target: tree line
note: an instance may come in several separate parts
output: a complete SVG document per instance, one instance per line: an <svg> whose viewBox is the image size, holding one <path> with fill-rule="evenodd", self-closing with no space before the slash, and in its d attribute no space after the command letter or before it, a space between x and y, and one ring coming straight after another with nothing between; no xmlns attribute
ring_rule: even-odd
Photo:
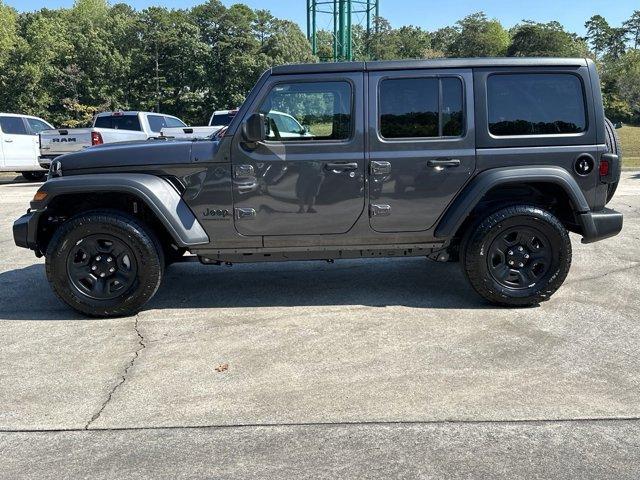
<svg viewBox="0 0 640 480"><path fill-rule="evenodd" d="M86 125L95 113L102 110L131 109L160 111L178 116L192 125L205 123L213 109L233 108L240 104L261 73L271 66L286 63L315 62L332 56L331 32L320 31L317 56L313 55L306 37L296 23L274 17L268 10L254 10L240 3L226 8L219 0L212 0L188 9L149 8L139 11L121 3L111 5L105 0L77 0L71 8L19 13L0 2L0 111L38 115L59 126L72 127ZM510 29L480 12L468 16L453 25L432 32L413 26L394 28L383 18L376 18L376 28L369 34L359 26L354 27L354 53L357 60L489 56L569 56L590 57L597 61L602 78L607 114L615 120L640 123L640 11L636 11L623 25L611 27L601 15L587 20L585 38L567 31L558 22L542 23L524 21Z"/></svg>

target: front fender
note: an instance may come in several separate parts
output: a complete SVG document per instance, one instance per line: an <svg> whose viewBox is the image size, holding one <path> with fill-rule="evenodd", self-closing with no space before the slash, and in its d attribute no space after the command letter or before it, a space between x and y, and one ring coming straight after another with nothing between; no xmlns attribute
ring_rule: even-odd
<svg viewBox="0 0 640 480"><path fill-rule="evenodd" d="M40 201L31 201L31 209L35 211L43 211L57 196L83 193L118 192L130 194L140 199L156 216L165 227L179 246L186 247L205 244L209 243L209 238L191 210L173 186L165 180L157 176L146 174L133 174L115 173L113 174L88 174L54 178L46 181L38 191L44 198Z"/></svg>
<svg viewBox="0 0 640 480"><path fill-rule="evenodd" d="M550 183L560 186L568 195L571 200L573 210L578 215L589 211L590 207L581 189L573 177L563 168L550 166L546 167L537 166L535 167L511 167L492 169L480 173L464 188L447 210L437 225L435 232L435 238L449 238L455 234L466 218L483 198L486 193L498 186L519 183Z"/></svg>

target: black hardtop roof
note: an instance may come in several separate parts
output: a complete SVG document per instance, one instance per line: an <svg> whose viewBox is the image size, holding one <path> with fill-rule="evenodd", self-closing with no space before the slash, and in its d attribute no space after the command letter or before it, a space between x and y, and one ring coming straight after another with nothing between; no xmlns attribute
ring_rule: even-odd
<svg viewBox="0 0 640 480"><path fill-rule="evenodd" d="M416 60L381 61L353 62L318 63L310 64L295 64L272 67L272 74L295 74L349 72L395 70L430 69L459 68L508 67L537 67L556 66L573 67L588 66L589 59L582 58L555 58L547 57L525 58L512 58L499 57L495 58L459 58Z"/></svg>

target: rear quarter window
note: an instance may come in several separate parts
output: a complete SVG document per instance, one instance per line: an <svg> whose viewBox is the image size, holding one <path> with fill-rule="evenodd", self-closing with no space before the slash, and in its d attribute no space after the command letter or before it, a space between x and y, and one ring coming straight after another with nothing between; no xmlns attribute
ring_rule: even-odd
<svg viewBox="0 0 640 480"><path fill-rule="evenodd" d="M494 74L487 78L487 94L489 129L490 133L495 136L559 135L564 134L576 134L584 132L587 128L584 89L580 78L572 74Z"/></svg>
<svg viewBox="0 0 640 480"><path fill-rule="evenodd" d="M115 116L100 116L96 118L94 127L99 128L107 128L125 130L141 131L142 130L139 119L137 115L117 115Z"/></svg>

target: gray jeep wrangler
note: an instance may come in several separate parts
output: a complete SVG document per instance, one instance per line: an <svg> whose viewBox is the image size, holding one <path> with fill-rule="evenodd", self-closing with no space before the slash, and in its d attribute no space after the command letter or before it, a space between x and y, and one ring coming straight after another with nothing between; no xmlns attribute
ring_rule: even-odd
<svg viewBox="0 0 640 480"><path fill-rule="evenodd" d="M590 59L469 59L293 65L271 68L260 79L228 128L207 140L155 140L92 147L53 161L48 179L37 192L26 215L14 222L15 243L46 256L46 274L56 294L72 308L93 316L114 316L135 313L157 292L166 266L173 262L193 260L216 265L240 262L424 256L440 261L458 261L475 291L491 303L507 306L529 306L546 300L563 284L571 264L570 231L579 234L585 244L618 234L622 227L622 215L604 207L614 194L620 174L620 149L614 128L604 115L598 75Z"/></svg>

